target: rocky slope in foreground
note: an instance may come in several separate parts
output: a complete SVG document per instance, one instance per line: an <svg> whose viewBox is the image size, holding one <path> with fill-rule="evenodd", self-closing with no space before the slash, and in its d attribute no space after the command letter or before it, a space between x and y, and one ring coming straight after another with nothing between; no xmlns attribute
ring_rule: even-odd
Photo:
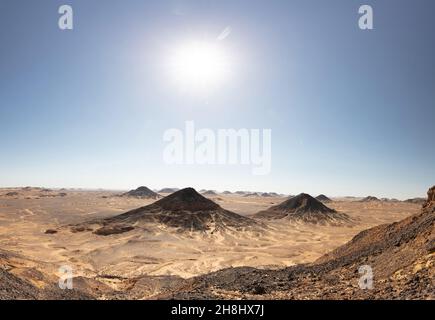
<svg viewBox="0 0 435 320"><path fill-rule="evenodd" d="M57 300L70 300L93 299L93 295L75 289L71 290L61 290L57 285L57 278L50 278L31 266L33 263L16 254L0 250L0 300L38 300L42 299Z"/></svg>
<svg viewBox="0 0 435 320"><path fill-rule="evenodd" d="M428 198L420 213L396 223L378 226L360 233L349 242L311 264L294 266L279 270L262 270L251 268L231 268L187 280L182 286L160 295L156 298L199 299L219 299L223 298L236 299L260 298L265 299L435 299L434 281L435 277L434 257L435 253L435 186L428 191ZM359 285L360 278L359 267L368 266L373 270L373 289L361 289Z"/></svg>

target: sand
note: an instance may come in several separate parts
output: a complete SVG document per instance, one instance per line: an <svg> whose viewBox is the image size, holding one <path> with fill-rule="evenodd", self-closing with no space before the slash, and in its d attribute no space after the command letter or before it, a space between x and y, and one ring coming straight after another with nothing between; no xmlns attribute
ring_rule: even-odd
<svg viewBox="0 0 435 320"><path fill-rule="evenodd" d="M205 235L197 232L181 234L162 226L152 226L148 229L142 227L119 235L101 236L88 232L72 233L66 225L79 223L97 218L110 217L151 203L156 200L115 197L116 192L63 190L67 196L59 196L57 191L48 192L49 196L40 197L41 190L0 189L0 248L20 254L35 262L35 268L49 275L56 275L59 267L63 265L71 265L75 276L83 275L105 280L110 286L117 287L117 280L113 277L130 278L146 275L175 275L185 278L218 270L228 267L247 266L262 268L276 268L315 261L317 258L348 241L359 232L373 226L398 221L419 211L420 205L402 202L362 202L341 200L328 203L328 207L349 215L354 223L338 226L322 226L284 221L268 221L266 230L259 232L230 232ZM247 197L219 194L209 197L225 209L247 216L284 201L284 197ZM18 196L12 197L3 195L14 191L19 192ZM47 229L58 230L56 234L44 234ZM16 267L17 273L22 269Z"/></svg>

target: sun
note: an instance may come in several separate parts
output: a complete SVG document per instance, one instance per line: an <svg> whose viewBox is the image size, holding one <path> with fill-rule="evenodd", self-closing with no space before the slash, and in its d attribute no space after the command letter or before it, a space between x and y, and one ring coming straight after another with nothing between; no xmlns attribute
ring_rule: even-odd
<svg viewBox="0 0 435 320"><path fill-rule="evenodd" d="M172 72L177 83L185 89L201 89L205 90L212 89L223 83L228 75L230 68L230 62L228 56L223 48L218 43L193 42L182 45L175 50L171 59Z"/></svg>

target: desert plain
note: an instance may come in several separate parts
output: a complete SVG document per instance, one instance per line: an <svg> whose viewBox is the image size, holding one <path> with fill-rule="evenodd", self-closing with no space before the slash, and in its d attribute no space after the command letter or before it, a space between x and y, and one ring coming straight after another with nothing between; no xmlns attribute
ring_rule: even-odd
<svg viewBox="0 0 435 320"><path fill-rule="evenodd" d="M231 267L254 267L260 269L276 269L315 261L320 257L351 240L358 233L369 228L402 220L420 211L422 204L400 201L364 201L353 197L333 198L326 206L349 216L351 220L341 224L315 224L279 219L258 222L263 226L259 229L240 231L228 229L223 232L178 231L164 224L153 224L117 234L101 235L73 228L85 222L110 218L131 210L149 205L158 200L133 197L121 197L122 191L60 189L52 190L37 188L10 188L0 190L0 249L17 255L15 259L0 260L11 273L36 285L44 285L37 280L40 273L56 282L61 266L70 266L75 279L96 279L101 290L123 291L133 280L143 277L168 276L172 279L193 277ZM215 193L204 196L218 204L222 208L255 220L256 213L283 202L288 196L280 195L270 196ZM151 290L137 298L149 298L159 292ZM160 193L161 199L170 194Z"/></svg>

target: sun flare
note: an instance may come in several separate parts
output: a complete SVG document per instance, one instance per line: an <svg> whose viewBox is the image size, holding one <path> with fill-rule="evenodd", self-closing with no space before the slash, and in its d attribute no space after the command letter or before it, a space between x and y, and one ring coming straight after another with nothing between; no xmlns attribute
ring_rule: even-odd
<svg viewBox="0 0 435 320"><path fill-rule="evenodd" d="M217 44L214 44L202 42L192 42L176 49L172 58L172 64L175 80L185 89L211 89L224 81L229 71L229 59L222 47Z"/></svg>

